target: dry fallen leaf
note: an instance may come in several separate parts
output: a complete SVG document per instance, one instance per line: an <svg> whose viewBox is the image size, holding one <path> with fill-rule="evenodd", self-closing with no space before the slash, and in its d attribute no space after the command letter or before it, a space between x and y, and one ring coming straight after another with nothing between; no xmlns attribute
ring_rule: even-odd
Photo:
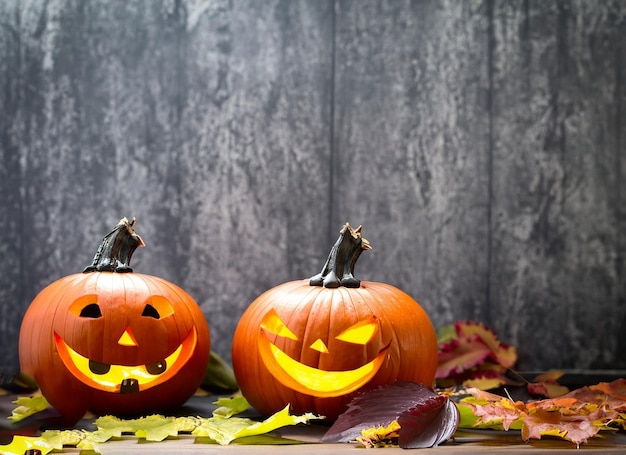
<svg viewBox="0 0 626 455"><path fill-rule="evenodd" d="M486 327L481 323L458 321L454 325L442 327L438 332L439 355L436 376L437 386L442 388L462 385L466 387L475 387L484 390L492 389L514 383L504 375L517 362L517 354L516 349L501 342L492 330Z"/></svg>
<svg viewBox="0 0 626 455"><path fill-rule="evenodd" d="M487 426L508 430L514 426L521 429L522 440L538 439L546 435L556 436L571 441L578 447L603 430L626 428L626 379L618 379L610 383L601 383L594 386L580 388L559 397L527 402L517 401L474 388L466 390L471 396L462 400L458 406L469 406L475 419L461 418L460 427ZM467 413L461 410L461 416L467 416Z"/></svg>

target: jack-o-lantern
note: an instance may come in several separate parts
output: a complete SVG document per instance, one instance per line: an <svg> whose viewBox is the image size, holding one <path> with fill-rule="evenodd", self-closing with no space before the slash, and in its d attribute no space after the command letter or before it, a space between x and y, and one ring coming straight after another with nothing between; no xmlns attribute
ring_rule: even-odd
<svg viewBox="0 0 626 455"><path fill-rule="evenodd" d="M265 292L254 301L243 314L235 331L232 352L233 368L242 393L254 408L264 414L272 414L290 403L294 413L315 412L332 421L343 411L356 392L397 381L409 381L431 385L436 371L438 354L436 335L430 319L418 303L398 288L384 283L361 281L354 277L354 266L361 252L372 247L361 235L361 226L354 229L346 222L321 272L310 279L287 282Z"/></svg>
<svg viewBox="0 0 626 455"><path fill-rule="evenodd" d="M210 352L210 334L203 313L191 296L175 284L157 277L133 272L130 266L131 255L138 246L144 246L143 240L134 232L134 223L124 218L103 240L91 264L84 272L63 277L44 288L31 303L22 321L19 344L21 370L33 376L45 398L69 423L77 421L88 410L101 414L138 414L175 408L183 404L197 389L205 374Z"/></svg>

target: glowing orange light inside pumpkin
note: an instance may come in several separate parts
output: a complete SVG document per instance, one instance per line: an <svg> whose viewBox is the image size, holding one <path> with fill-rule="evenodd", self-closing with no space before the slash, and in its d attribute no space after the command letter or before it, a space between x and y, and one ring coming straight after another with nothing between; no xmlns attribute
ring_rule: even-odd
<svg viewBox="0 0 626 455"><path fill-rule="evenodd" d="M387 346L380 350L374 359L359 367L351 370L335 371L325 370L306 365L292 358L279 348L275 343L270 340L271 335L298 341L298 337L282 322L276 312L272 310L263 319L260 330L267 335L259 337L259 351L265 365L275 378L285 386L300 390L304 390L311 395L319 397L330 397L343 395L356 390L369 382L378 371L386 357ZM373 316L365 321L361 321L342 331L335 339L357 345L365 345L380 331L380 324L377 318ZM318 338L309 347L325 355L332 355L324 341Z"/></svg>
<svg viewBox="0 0 626 455"><path fill-rule="evenodd" d="M171 378L187 363L194 351L197 341L197 333L195 327L176 349L162 361L154 362L148 365L107 365L105 371L95 373L90 359L80 354L70 347L59 335L55 333L55 342L59 355L67 369L77 378L85 384L93 388L109 392L119 392L122 381L131 378L137 380L140 390L143 391L160 384Z"/></svg>
<svg viewBox="0 0 626 455"><path fill-rule="evenodd" d="M134 336L130 327L127 327L124 332L120 337L118 340L118 344L125 346L138 346L138 344Z"/></svg>

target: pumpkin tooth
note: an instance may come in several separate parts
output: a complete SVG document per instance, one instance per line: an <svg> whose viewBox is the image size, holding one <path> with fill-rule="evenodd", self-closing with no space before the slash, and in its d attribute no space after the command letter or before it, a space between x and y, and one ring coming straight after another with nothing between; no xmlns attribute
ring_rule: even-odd
<svg viewBox="0 0 626 455"><path fill-rule="evenodd" d="M120 385L120 393L124 394L131 393L138 393L140 389L139 388L139 382L137 379L131 378L127 378L123 379Z"/></svg>

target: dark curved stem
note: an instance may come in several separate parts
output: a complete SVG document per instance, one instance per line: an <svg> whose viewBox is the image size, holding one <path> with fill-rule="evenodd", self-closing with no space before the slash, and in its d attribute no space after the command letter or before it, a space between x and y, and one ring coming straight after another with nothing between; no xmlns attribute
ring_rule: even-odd
<svg viewBox="0 0 626 455"><path fill-rule="evenodd" d="M146 245L141 238L134 230L135 218L130 221L124 217L119 222L110 233L105 236L100 244L91 264L84 269L83 273L99 271L123 272L132 272L130 265L130 261L133 253L137 247L142 247Z"/></svg>
<svg viewBox="0 0 626 455"><path fill-rule="evenodd" d="M360 287L360 281L354 277L354 268L357 260L363 250L370 250L372 245L361 235L362 225L354 229L347 222L341 229L339 237L333 246L321 272L310 279L310 286L323 286L329 288L336 288L340 286L352 288L356 288Z"/></svg>

